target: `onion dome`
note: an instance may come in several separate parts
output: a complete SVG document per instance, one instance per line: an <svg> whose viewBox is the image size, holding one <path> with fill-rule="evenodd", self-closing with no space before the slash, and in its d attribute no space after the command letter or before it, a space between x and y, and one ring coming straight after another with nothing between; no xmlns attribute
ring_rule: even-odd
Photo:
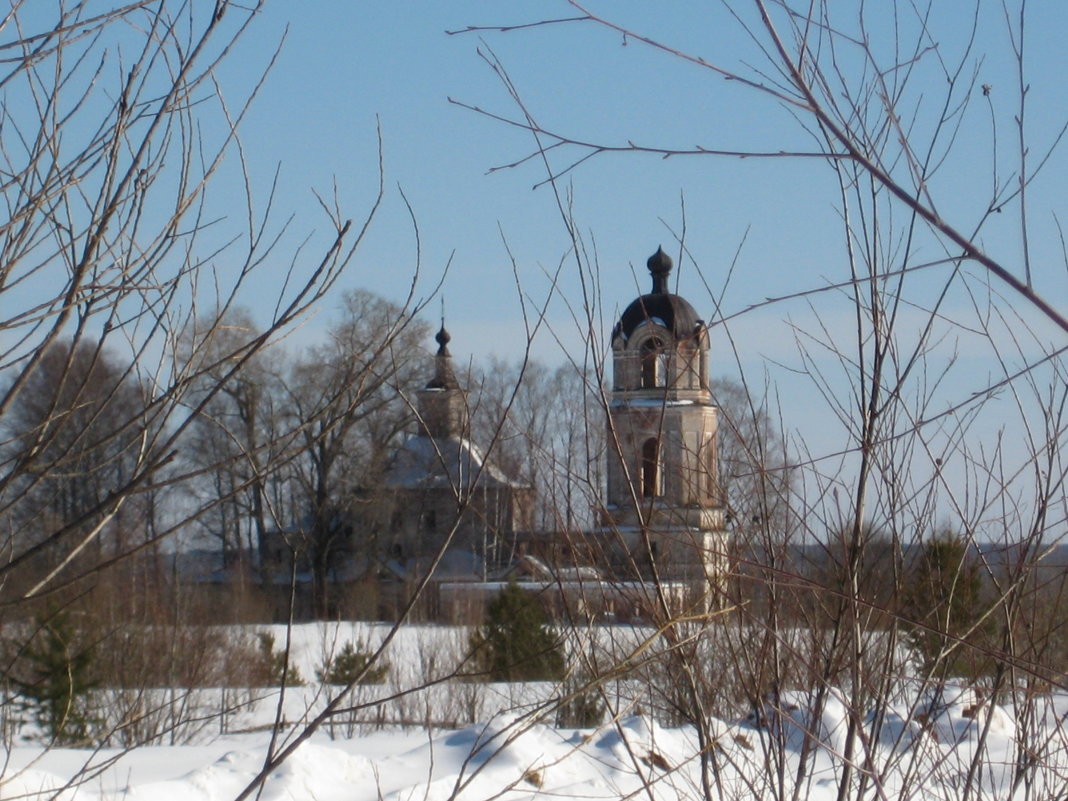
<svg viewBox="0 0 1068 801"><path fill-rule="evenodd" d="M443 319L441 327L435 337L438 344L438 348L435 359L435 373L430 382L426 385L426 389L433 390L443 390L460 389L454 374L451 361L451 355L446 345L451 341L451 337L445 328Z"/></svg>
<svg viewBox="0 0 1068 801"><path fill-rule="evenodd" d="M441 327L435 337L435 340L439 346L437 353L438 356L445 356L447 357L451 355L447 347L448 343L451 341L451 337L444 326L444 321L443 319Z"/></svg>
<svg viewBox="0 0 1068 801"><path fill-rule="evenodd" d="M691 304L683 298L668 291L668 279L673 266L672 259L659 247L657 252L647 260L647 266L652 278L652 291L634 300L623 313L613 332L613 339L621 336L627 340L638 327L647 322L653 322L667 329L677 340L692 336L695 330L703 324Z"/></svg>

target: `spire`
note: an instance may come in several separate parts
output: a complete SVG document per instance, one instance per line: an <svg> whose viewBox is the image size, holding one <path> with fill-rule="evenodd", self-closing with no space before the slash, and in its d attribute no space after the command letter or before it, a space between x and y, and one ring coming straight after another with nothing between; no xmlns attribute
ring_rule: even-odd
<svg viewBox="0 0 1068 801"><path fill-rule="evenodd" d="M438 356L448 357L451 355L448 350L447 346L451 338L445 327L445 303L443 295L440 300L441 304L441 324L440 329L436 335L435 338L439 346L437 353Z"/></svg>
<svg viewBox="0 0 1068 801"><path fill-rule="evenodd" d="M435 367L432 379L419 394L419 410L422 428L426 435L432 438L442 438L454 436L464 436L468 428L467 405L467 398L455 376L450 353L447 346L451 338L445 327L443 315L441 327L435 337L438 347L435 357Z"/></svg>
<svg viewBox="0 0 1068 801"><path fill-rule="evenodd" d="M435 373L431 381L426 385L426 389L458 389L459 385L454 374L451 361L451 355L448 349L448 344L451 340L451 336L446 329L443 315L440 329L435 337L438 347L435 358Z"/></svg>
<svg viewBox="0 0 1068 801"><path fill-rule="evenodd" d="M667 280L673 266L671 258L663 251L662 247L658 247L658 251L647 260L647 266L653 278L652 294L668 294Z"/></svg>

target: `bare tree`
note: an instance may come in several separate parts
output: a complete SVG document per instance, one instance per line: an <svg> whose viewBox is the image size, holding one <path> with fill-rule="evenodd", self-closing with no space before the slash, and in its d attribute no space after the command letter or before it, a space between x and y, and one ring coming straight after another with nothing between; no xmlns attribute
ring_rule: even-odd
<svg viewBox="0 0 1068 801"><path fill-rule="evenodd" d="M92 514L116 482L126 481L137 463L142 441L154 433L144 429L144 391L114 357L85 342L76 347L62 340L52 344L28 379L25 387L5 420L11 457L31 458L19 482L12 485L6 510L16 522L19 537L11 546L25 550L47 539L55 528L72 527L68 541L55 541L43 563L55 564L71 557L100 519ZM115 515L103 533L91 538L92 552L98 559L102 552L121 553L140 538L128 536L119 515ZM143 510L127 510L132 519L143 518Z"/></svg>
<svg viewBox="0 0 1068 801"><path fill-rule="evenodd" d="M994 699L1010 697L1019 733L1017 763L1008 788L1035 799L1048 787L1040 767L1052 752L1037 694L1053 664L1033 660L1053 643L1057 623L1036 613L1038 588L1050 574L1041 562L1065 537L1063 341L1068 319L1053 298L1065 260L1058 197L1034 190L1058 156L1067 125L1055 97L1038 95L1029 81L1025 31L1057 24L1026 3L972 4L946 19L936 4L853 4L769 2L722 4L716 24L737 31L696 54L574 0L559 17L460 30L520 37L532 28L582 27L596 41L629 44L628 57L673 58L710 78L706 101L746 92L795 125L767 129L780 138L761 150L724 146L708 132L664 128L671 141L645 142L626 130L602 142L572 132L558 105L534 109L492 49L480 49L516 108L515 114L473 110L531 134L532 150L497 168L544 168L537 185L548 188L572 239L574 267L591 287L601 272L574 224L561 177L580 180L584 163L626 154L689 159L809 160L826 165L826 207L842 224L836 271L828 278L803 273L786 293L731 310L715 292L708 321L730 341L733 322L754 310L790 309L796 353L784 383L803 375L832 422L815 441L791 432L791 480L769 482L749 501L789 509L786 532L775 515L749 514L747 537L821 548L838 561L833 580L818 579L790 560L773 561L760 575L772 596L766 611L740 607L732 617L737 626L700 632L729 654L745 687L713 681L695 666L672 662L687 680L689 704L706 713L709 701L751 704L755 720L768 722L762 753L766 769L746 787L764 797L797 798L811 791L822 714L839 704L848 716L834 773L838 799L881 795L904 774L907 791L917 790L917 772L946 770L938 761L900 770L899 753L875 747L899 704L916 717L930 710L922 701L949 679L943 670L911 670L899 618L910 580L905 557L926 532L950 527L978 559L983 586L969 632L918 620L951 652L965 651L994 664L983 691ZM976 726L979 745L952 792L983 794L986 724ZM717 798L731 759L700 748L704 795ZM659 619L669 659L689 635L681 620ZM806 733L799 753L788 754L783 718L792 715ZM711 257L691 252L684 222L675 234L681 257L707 269ZM874 594L866 584L877 554L890 590ZM582 308L584 325L601 319L592 293ZM813 206L814 188L804 185L797 206ZM970 636L995 624L1000 640ZM786 431L792 424L788 404L780 414ZM702 738L715 738L694 714ZM698 145L679 148L679 135Z"/></svg>
<svg viewBox="0 0 1068 801"><path fill-rule="evenodd" d="M236 374L229 377L193 421L188 459L191 469L206 471L190 488L204 513L196 520L210 541L218 539L224 568L249 555L265 555L269 533L285 523L276 517L286 513L277 485L284 480L285 470L277 470L291 457L293 434L283 429L281 404L282 386L278 372L269 370L265 353L258 353ZM203 374L194 392L211 393L229 365L219 360L261 333L246 309L233 309L213 320L205 335L187 329L182 346L208 365L217 365Z"/></svg>
<svg viewBox="0 0 1068 801"><path fill-rule="evenodd" d="M326 291L351 254L344 243L350 225L337 220L336 233L304 283L290 286L265 330L207 363L187 357L174 369L170 357L182 331L196 319L199 272L221 245L204 227L210 181L227 153L236 147L236 127L248 103L232 108L216 93L215 68L234 41L249 27L255 13L223 2L201 16L160 4L138 3L90 16L86 3L59 11L54 25L38 31L21 26L21 8L14 11L8 27L20 34L8 44L4 90L36 102L20 105L32 113L5 126L5 135L19 138L4 148L8 218L3 227L4 365L8 368L0 408L3 415L40 406L34 381L46 380L66 389L52 397L61 402L99 397L99 389L78 387L92 373L70 369L86 359L122 359L126 364L110 385L143 387L136 409L109 400L108 437L137 438L136 447L125 448L125 468L107 479L91 502L77 510L78 521L58 522L30 547L10 540L2 573L7 574L47 545L67 539L73 550L88 544L130 499L180 478L169 471L195 410L210 403L228 378ZM59 406L39 414L29 438L24 425L6 450L0 488L7 494L32 474L37 482L64 471L63 451L41 451L68 411ZM264 237L268 219L246 219L246 235L228 253L236 268L218 306L225 309L244 282L272 253L272 241ZM223 134L215 140L194 136L194 111L224 123ZM109 85L115 47L135 48L116 85ZM189 391L213 370L217 380L193 401ZM71 531L87 519L101 521L77 536Z"/></svg>
<svg viewBox="0 0 1068 801"><path fill-rule="evenodd" d="M532 519L538 530L575 531L594 523L594 512L602 492L604 460L603 430L595 376L582 374L574 365L566 364L552 369L537 361L520 361L512 363L492 357L481 370L482 376L473 400L472 426L475 441L493 446L494 461L509 476L533 488L538 508Z"/></svg>
<svg viewBox="0 0 1068 801"><path fill-rule="evenodd" d="M0 82L4 121L0 129L0 192L7 212L0 221L0 586L5 681L40 630L26 624L45 601L100 613L92 604L109 597L137 624L174 624L183 603L167 594L169 575L162 562L141 561L169 537L218 512L217 520L246 524L254 542L275 522L276 476L304 448L323 447L348 415L394 372L392 344L410 326L416 303L389 307L394 316L353 347L362 374L350 371L354 386L336 386L332 404L313 406L287 431L274 428L275 385L260 356L323 301L355 255L384 195L381 177L369 188L370 204L351 222L338 199L324 210L326 234L311 235L291 252L284 252L288 222L274 222L274 196L257 196L237 132L277 53L266 55L261 79L239 97L226 96L219 67L254 25L261 5L221 1L205 4L157 0L122 4L62 3L50 9L17 2L5 13ZM254 289L262 317L253 323L238 310L245 291ZM108 618L100 639L130 649L132 639L114 640L124 623ZM173 636L168 656L180 656L182 637ZM220 480L208 494L196 489L208 478ZM133 727L125 729L124 742L136 742ZM137 602L140 591L152 595L151 604Z"/></svg>
<svg viewBox="0 0 1068 801"><path fill-rule="evenodd" d="M292 428L300 433L301 447L294 464L300 507L297 511L301 541L296 545L309 558L314 576L315 609L318 615L330 615L331 573L341 567L345 556L353 556L364 543L355 543L349 511L354 489L374 487L389 447L413 418L405 394L426 373L424 344L429 330L407 310L365 291L346 294L339 322L330 329L328 343L311 349L295 363L286 383L288 390L286 406Z"/></svg>

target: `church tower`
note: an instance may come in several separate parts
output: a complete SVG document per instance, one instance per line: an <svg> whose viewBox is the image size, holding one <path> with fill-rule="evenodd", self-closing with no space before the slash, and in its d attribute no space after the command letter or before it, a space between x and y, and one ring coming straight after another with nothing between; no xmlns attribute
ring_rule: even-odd
<svg viewBox="0 0 1068 801"><path fill-rule="evenodd" d="M613 372L608 425L608 487L603 522L617 564L648 579L655 573L661 579L718 585L725 576L726 531L722 494L718 479L717 408L712 404L708 375L708 328L685 299L669 291L668 280L673 266L671 258L660 249L646 262L652 279L652 290L634 300L623 313L612 334Z"/></svg>
<svg viewBox="0 0 1068 801"><path fill-rule="evenodd" d="M388 460L380 487L375 488L379 537L396 570L407 575L417 574L444 552L434 571L438 580L462 580L483 579L512 559L519 532L529 531L534 490L506 475L489 460L471 440L468 398L455 373L448 344L452 340L443 323L435 338L438 345L432 374L417 394L417 426Z"/></svg>
<svg viewBox="0 0 1068 801"><path fill-rule="evenodd" d="M456 379L448 347L451 337L445 328L443 319L442 325L435 337L438 347L435 357L434 376L418 394L418 410L425 433L432 438L467 437L469 432L468 405L466 394Z"/></svg>

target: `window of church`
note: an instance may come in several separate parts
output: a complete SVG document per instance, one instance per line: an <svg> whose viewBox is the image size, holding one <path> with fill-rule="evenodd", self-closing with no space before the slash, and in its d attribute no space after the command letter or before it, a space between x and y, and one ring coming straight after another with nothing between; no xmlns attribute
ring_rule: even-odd
<svg viewBox="0 0 1068 801"><path fill-rule="evenodd" d="M699 387L703 389L708 389L710 384L709 376L708 372L709 368L708 361L708 346L707 335L703 334L698 338L697 347L697 363L699 378Z"/></svg>
<svg viewBox="0 0 1068 801"><path fill-rule="evenodd" d="M704 449L705 455L705 469L706 491L708 498L715 503L721 503L722 500L717 478L718 471L717 464L716 444L714 435L706 438L706 444Z"/></svg>
<svg viewBox="0 0 1068 801"><path fill-rule="evenodd" d="M641 481L641 489L643 497L656 497L662 494L661 487L661 472L659 439L650 437L642 446Z"/></svg>
<svg viewBox="0 0 1068 801"><path fill-rule="evenodd" d="M680 347L680 354L684 367L683 371L684 377L683 385L689 389L695 389L700 388L699 380L700 382L699 371L700 354L696 344L692 341L687 341Z"/></svg>
<svg viewBox="0 0 1068 801"><path fill-rule="evenodd" d="M655 338L650 338L642 344L640 350L641 372L641 388L650 388L663 387L667 385L668 369L668 354L660 340Z"/></svg>

